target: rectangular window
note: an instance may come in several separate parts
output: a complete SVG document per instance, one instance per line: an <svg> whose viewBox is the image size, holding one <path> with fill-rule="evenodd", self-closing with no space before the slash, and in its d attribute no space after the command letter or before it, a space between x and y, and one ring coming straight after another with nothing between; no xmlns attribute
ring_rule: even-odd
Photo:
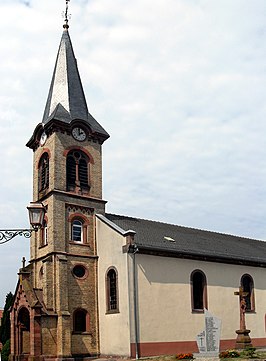
<svg viewBox="0 0 266 361"><path fill-rule="evenodd" d="M83 236L82 227L82 222L81 222L78 220L74 220L72 224L72 240L76 242L81 242L83 241L82 236Z"/></svg>

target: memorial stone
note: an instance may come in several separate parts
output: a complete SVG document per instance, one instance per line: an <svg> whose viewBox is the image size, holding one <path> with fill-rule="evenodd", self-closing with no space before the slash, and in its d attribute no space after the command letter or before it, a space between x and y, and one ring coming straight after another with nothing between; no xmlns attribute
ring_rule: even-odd
<svg viewBox="0 0 266 361"><path fill-rule="evenodd" d="M198 334L196 339L199 351L199 354L196 354L193 356L208 359L218 358L219 354L220 337L221 327L221 320L214 316L207 310L205 308L204 312L205 320L205 330Z"/></svg>

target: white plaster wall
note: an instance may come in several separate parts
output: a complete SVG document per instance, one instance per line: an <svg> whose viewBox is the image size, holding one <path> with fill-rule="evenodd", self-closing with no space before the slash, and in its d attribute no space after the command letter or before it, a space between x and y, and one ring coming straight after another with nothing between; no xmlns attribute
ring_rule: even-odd
<svg viewBox="0 0 266 361"><path fill-rule="evenodd" d="M127 258L127 254L122 252L122 247L125 243L125 238L98 219L96 219L96 227L97 251L99 256L98 267L98 288L99 310L99 323L100 345L100 350L101 354L109 354L125 356L130 356L130 337L128 295L128 281ZM119 313L111 314L106 314L106 297L105 280L106 272L110 266L114 266L118 272L119 306Z"/></svg>
<svg viewBox="0 0 266 361"><path fill-rule="evenodd" d="M239 288L241 276L246 273L250 274L254 279L256 313L246 313L246 325L251 331L251 338L260 338L265 337L266 290L266 270L261 268L214 263L137 254L138 294L139 323L140 342L194 341L198 333L204 329L204 315L191 312L191 298L190 275L193 270L200 269L205 273L207 280L207 287L208 307L209 311L222 320L221 339L236 339L235 329L239 329L239 298L233 294Z"/></svg>

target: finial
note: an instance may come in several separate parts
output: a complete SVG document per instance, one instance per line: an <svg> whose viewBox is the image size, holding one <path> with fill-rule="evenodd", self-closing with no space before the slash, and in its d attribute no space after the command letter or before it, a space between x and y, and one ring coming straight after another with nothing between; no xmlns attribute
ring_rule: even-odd
<svg viewBox="0 0 266 361"><path fill-rule="evenodd" d="M24 256L22 259L22 268L25 268L26 260Z"/></svg>
<svg viewBox="0 0 266 361"><path fill-rule="evenodd" d="M64 29L68 29L69 28L68 21L68 4L70 0L66 0L66 9L64 14L65 18L65 20L64 18L65 24L63 26Z"/></svg>

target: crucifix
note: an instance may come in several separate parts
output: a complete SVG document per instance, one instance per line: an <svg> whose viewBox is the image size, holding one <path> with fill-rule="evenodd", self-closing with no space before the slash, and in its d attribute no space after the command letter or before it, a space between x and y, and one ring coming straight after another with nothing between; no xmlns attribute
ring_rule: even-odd
<svg viewBox="0 0 266 361"><path fill-rule="evenodd" d="M22 259L22 268L25 268L26 260L24 256Z"/></svg>
<svg viewBox="0 0 266 361"><path fill-rule="evenodd" d="M238 295L240 299L240 330L246 330L245 317L246 308L246 304L245 297L249 295L249 293L244 291L243 287L240 286L239 289L239 291L234 292L234 295Z"/></svg>
<svg viewBox="0 0 266 361"><path fill-rule="evenodd" d="M234 296L235 295L239 296L240 304L240 329L236 331L237 335L236 344L235 343L236 348L244 349L244 348L248 347L252 347L251 339L249 335L250 331L246 327L245 318L246 306L246 302L245 298L249 295L249 292L245 292L243 287L241 286L240 286L238 291L234 292Z"/></svg>

